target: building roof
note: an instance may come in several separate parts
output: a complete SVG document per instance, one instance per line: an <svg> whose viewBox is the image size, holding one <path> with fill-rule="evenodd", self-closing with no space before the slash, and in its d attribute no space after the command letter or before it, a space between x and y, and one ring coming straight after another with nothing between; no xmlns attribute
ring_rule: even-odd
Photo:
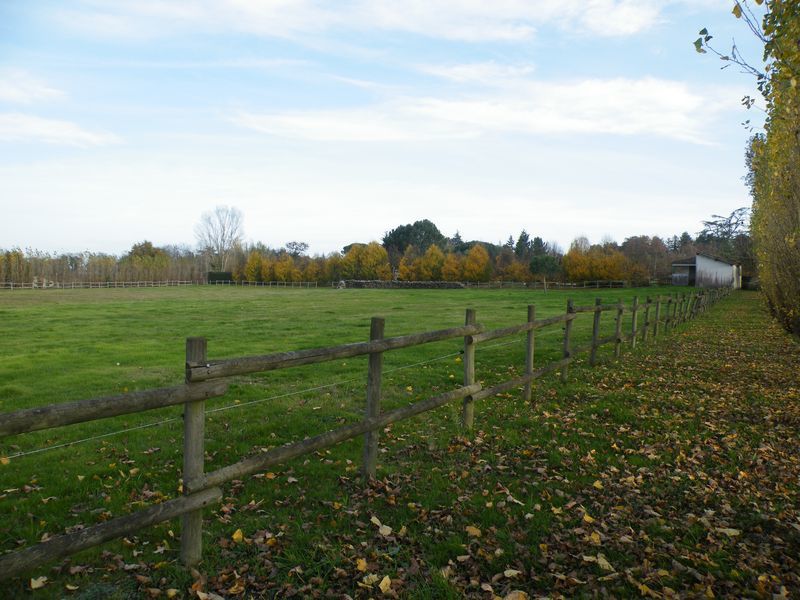
<svg viewBox="0 0 800 600"><path fill-rule="evenodd" d="M704 253L698 253L693 256L676 260L671 263L672 267L679 266L690 266L688 267L696 266L697 256L702 256L711 260L733 266L733 264L719 257L714 256Z"/></svg>

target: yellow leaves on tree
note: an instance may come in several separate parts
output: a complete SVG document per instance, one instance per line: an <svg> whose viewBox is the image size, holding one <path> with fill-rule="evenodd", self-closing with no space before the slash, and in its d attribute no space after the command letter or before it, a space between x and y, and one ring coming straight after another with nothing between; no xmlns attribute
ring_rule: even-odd
<svg viewBox="0 0 800 600"><path fill-rule="evenodd" d="M489 281L491 274L491 265L488 252L482 244L474 244L463 261L463 276L464 280L472 282L482 282Z"/></svg>
<svg viewBox="0 0 800 600"><path fill-rule="evenodd" d="M391 269L387 252L378 242L371 242L367 244L354 244L348 251L342 260L342 274L345 279L379 280L391 280Z"/></svg>

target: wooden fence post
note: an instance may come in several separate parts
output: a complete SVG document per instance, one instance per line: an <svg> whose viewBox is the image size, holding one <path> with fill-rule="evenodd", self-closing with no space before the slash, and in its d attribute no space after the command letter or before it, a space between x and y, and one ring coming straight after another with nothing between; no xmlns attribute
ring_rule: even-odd
<svg viewBox="0 0 800 600"><path fill-rule="evenodd" d="M644 344L647 340L649 334L650 320L650 313L652 302L652 298L647 295L645 305L645 313L644 322L642 330L642 341Z"/></svg>
<svg viewBox="0 0 800 600"><path fill-rule="evenodd" d="M664 329L664 334L668 334L672 328L672 313L673 299L672 294L668 294L665 308Z"/></svg>
<svg viewBox="0 0 800 600"><path fill-rule="evenodd" d="M465 341L463 361L464 374L463 381L465 387L474 384L475 380L475 344L470 336L466 336ZM474 401L471 395L464 398L462 408L462 424L465 430L469 431L473 429L474 415ZM476 313L474 309L466 309L465 325L474 325L476 322Z"/></svg>
<svg viewBox="0 0 800 600"><path fill-rule="evenodd" d="M660 323L661 303L661 298L660 293L656 299L656 305L654 323L653 338L654 340L658 337Z"/></svg>
<svg viewBox="0 0 800 600"><path fill-rule="evenodd" d="M571 338L573 319L569 319L565 322L563 346L563 358L571 358ZM566 364L561 371L561 381L565 383L567 382L569 371L569 364ZM566 314L569 316L575 313L573 300L568 298L567 303Z"/></svg>
<svg viewBox="0 0 800 600"><path fill-rule="evenodd" d="M673 307L672 316L672 328L679 324L678 315L679 315L678 310L678 304L679 294L675 294L675 299Z"/></svg>
<svg viewBox="0 0 800 600"><path fill-rule="evenodd" d="M369 354L365 418L376 417L380 415L381 385L382 379L383 352L374 352ZM367 481L376 477L377 458L379 437L378 430L365 432L362 472L363 477ZM374 316L371 320L370 335L370 341L382 340L384 336L385 320Z"/></svg>
<svg viewBox="0 0 800 600"><path fill-rule="evenodd" d="M600 323L602 313L601 309L602 299L598 297L595 301L595 308L593 316L593 326L589 361L589 365L593 367L596 363L596 357L599 337Z"/></svg>
<svg viewBox="0 0 800 600"><path fill-rule="evenodd" d="M183 471L183 493L187 496L187 490L192 488L191 483L203 477L204 468L204 458L205 400L184 403L184 416ZM180 559L187 568L195 565L202 559L202 508L182 515ZM188 372L190 365L207 362L207 339L200 337L186 338L186 355L187 383L189 383Z"/></svg>
<svg viewBox="0 0 800 600"><path fill-rule="evenodd" d="M622 325L624 310L624 302L620 299L618 303L618 307L616 313L615 336L615 341L614 354L616 359L619 359L621 355L622 333Z"/></svg>
<svg viewBox="0 0 800 600"><path fill-rule="evenodd" d="M533 373L535 344L535 333L533 329L531 329L527 332L526 347L526 375L530 375ZM532 398L532 380L525 384L524 393L524 398L525 402L531 402ZM528 323L531 323L535 321L535 305L528 305L527 310L527 315Z"/></svg>
<svg viewBox="0 0 800 600"><path fill-rule="evenodd" d="M638 301L638 296L634 296L632 303L632 310L631 339L631 348L634 349L636 348L637 339L637 322L639 306Z"/></svg>

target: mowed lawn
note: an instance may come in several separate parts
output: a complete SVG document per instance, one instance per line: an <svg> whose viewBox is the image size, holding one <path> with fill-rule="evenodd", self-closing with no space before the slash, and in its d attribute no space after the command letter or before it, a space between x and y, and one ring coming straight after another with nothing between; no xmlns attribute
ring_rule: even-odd
<svg viewBox="0 0 800 600"><path fill-rule="evenodd" d="M515 393L483 402L476 410L476 433L463 438L457 402L383 431L377 483L366 488L357 477L362 441L355 440L226 487L223 507L207 510L205 561L196 575L184 573L177 563L179 522L167 523L28 574L49 577L39 595L163 594L186 595L191 588L237 594L342 591L370 595L389 576L388 594L417 597L480 597L511 590L580 585L557 578L531 580L543 557L554 520L576 506L570 495L579 487L604 485L587 463L620 464L616 451L609 451L608 418L624 428L638 418L635 408L587 382L598 374L578 365L574 382L562 387L552 376L536 387L537 406L532 412ZM536 305L538 318L563 312L569 295L579 304L655 295L660 290L593 290L568 293L514 290L374 290L205 288L119 290L31 291L0 294L0 412L182 382L185 337L206 336L211 359L323 346L367 340L370 315L385 317L387 336L462 325L465 307L476 308L478 321L492 328L524 322L528 303ZM178 407L0 440L0 455L12 459L0 468L0 540L4 551L68 530L106 520L178 494L181 462L181 412ZM227 397L207 403L207 470L212 470L259 449L272 447L357 420L363 412L367 359L359 358L236 378ZM385 354L385 407L399 406L459 386L462 377L461 342L454 340ZM488 385L521 374L524 363L524 336L486 343L478 348L477 378ZM557 431L560 420L531 426L588 389L593 390L580 427ZM555 325L537 335L537 366L560 357L563 329ZM576 345L588 341L592 318L588 313L576 321ZM590 554L600 577L621 571L605 571L596 548ZM27 578L2 584L20 592L31 584ZM591 532L584 521L590 546L603 539L602 530ZM603 336L613 332L613 317L605 312ZM668 346L697 321L657 346ZM376 520L393 528L389 535L381 535ZM611 444L627 444L616 430ZM650 344L638 356L658 349ZM560 484L551 485L552 468Z"/></svg>

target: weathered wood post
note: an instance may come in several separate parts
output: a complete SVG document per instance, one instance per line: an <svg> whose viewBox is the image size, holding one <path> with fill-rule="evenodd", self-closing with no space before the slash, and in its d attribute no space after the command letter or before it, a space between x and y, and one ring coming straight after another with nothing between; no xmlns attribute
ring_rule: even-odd
<svg viewBox="0 0 800 600"><path fill-rule="evenodd" d="M678 315L679 317L678 306L679 298L679 294L675 294L675 300L673 305L672 318L672 328L679 324Z"/></svg>
<svg viewBox="0 0 800 600"><path fill-rule="evenodd" d="M471 336L465 336L463 363L464 372L463 377L464 386L468 386L475 383L475 344ZM462 425L466 431L472 430L474 419L474 401L471 395L464 398L462 408ZM474 325L476 322L476 313L474 309L466 309L465 325Z"/></svg>
<svg viewBox="0 0 800 600"><path fill-rule="evenodd" d="M184 426L183 461L183 492L186 496L192 483L203 477L204 468L204 458L205 400L184 403ZM202 559L202 508L182 515L180 559L187 568L195 565ZM190 366L206 363L207 359L207 340L202 337L186 338L186 384L190 383Z"/></svg>
<svg viewBox="0 0 800 600"><path fill-rule="evenodd" d="M366 396L365 418L376 417L380 415L381 386L382 378L383 352L372 352L369 356ZM367 481L376 477L377 458L379 437L379 430L365 432L364 443L362 474L363 478ZM371 319L370 334L370 341L383 340L385 323L384 318L374 317Z"/></svg>
<svg viewBox="0 0 800 600"><path fill-rule="evenodd" d="M654 323L653 337L654 341L658 336L660 323L661 305L661 298L660 293L656 299L656 303Z"/></svg>
<svg viewBox="0 0 800 600"><path fill-rule="evenodd" d="M526 346L526 368L525 373L529 376L533 374L535 344L535 333L532 328L527 331ZM524 398L525 402L531 402L532 398L532 389L533 383L530 381L526 383L524 390ZM527 317L528 323L533 323L535 320L535 305L528 305L527 310Z"/></svg>
<svg viewBox="0 0 800 600"><path fill-rule="evenodd" d="M568 299L567 302L566 314L568 318L565 322L563 346L563 356L565 359L571 357L571 338L573 319L568 317L574 316L575 312L574 307L574 303L572 299ZM569 364L565 364L561 371L561 381L566 383L568 379L569 369Z"/></svg>
<svg viewBox="0 0 800 600"><path fill-rule="evenodd" d="M652 298L647 295L645 305L645 314L643 328L642 337L642 341L644 344L647 340L649 334L650 322L650 313L652 302Z"/></svg>
<svg viewBox="0 0 800 600"><path fill-rule="evenodd" d="M589 365L593 367L596 363L596 357L598 345L600 327L600 323L602 312L601 307L602 299L598 297L595 301L595 308L593 316L593 325L589 361Z"/></svg>
<svg viewBox="0 0 800 600"><path fill-rule="evenodd" d="M634 349L636 348L637 338L637 323L639 306L638 301L638 296L634 296L632 303L632 307L631 311L632 315L631 334L631 348Z"/></svg>
<svg viewBox="0 0 800 600"><path fill-rule="evenodd" d="M624 304L620 298L616 312L615 335L615 341L614 354L616 359L619 359L621 355L622 335Z"/></svg>
<svg viewBox="0 0 800 600"><path fill-rule="evenodd" d="M668 334L672 328L672 319L671 317L672 313L673 299L672 294L668 294L665 308L664 327L664 334Z"/></svg>

